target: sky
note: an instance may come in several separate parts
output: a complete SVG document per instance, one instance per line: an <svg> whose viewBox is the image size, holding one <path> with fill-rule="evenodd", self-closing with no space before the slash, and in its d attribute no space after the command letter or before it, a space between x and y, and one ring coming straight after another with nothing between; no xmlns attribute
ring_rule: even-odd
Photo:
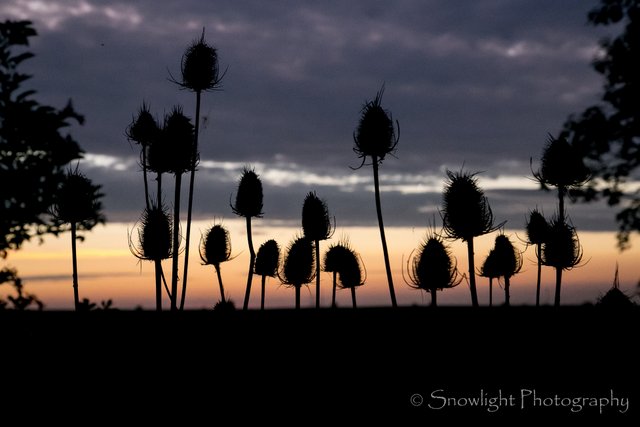
<svg viewBox="0 0 640 427"><path fill-rule="evenodd" d="M70 98L87 123L69 129L86 152L81 168L96 183L102 185L106 215L113 227L132 228L144 205L138 149L127 141L124 131L144 101L159 119L175 105L182 105L186 114L193 117L196 97L170 81L170 76L179 77L181 58L185 48L205 30L206 40L218 49L221 69L225 71L221 90L203 94L199 171L196 178L195 215L199 221L234 221L229 204L244 166L252 167L261 176L265 190L263 227L288 227L283 245L299 225L302 200L310 190L326 200L339 228L376 227L371 167L363 167L353 150L353 134L363 105L385 84L383 103L400 125L400 139L395 157L387 157L381 167L381 188L385 225L422 234L430 224L441 224L439 213L446 170L477 172L497 220L515 232L522 229L528 212L537 206L550 216L556 207L554 194L540 191L532 176L549 133L556 134L567 117L599 101L602 81L589 65L598 53L598 41L614 30L590 27L585 16L597 1L572 0L386 1L173 1L5 0L0 7L0 19L32 19L39 34L30 45L36 56L25 65L38 100L61 108ZM568 205L568 213L579 231L613 233L615 211L601 204ZM616 254L615 241L607 235L607 247Z"/></svg>

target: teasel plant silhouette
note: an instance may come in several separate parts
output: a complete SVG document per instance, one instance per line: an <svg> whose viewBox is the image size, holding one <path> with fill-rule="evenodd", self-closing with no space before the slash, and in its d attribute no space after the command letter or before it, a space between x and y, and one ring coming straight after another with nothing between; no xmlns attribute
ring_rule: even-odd
<svg viewBox="0 0 640 427"><path fill-rule="evenodd" d="M141 218L138 230L138 242L136 245L132 240L131 233L129 236L129 247L132 254L141 260L154 261L155 273L156 311L162 311L162 289L164 277L162 273L162 261L171 258L173 253L172 240L173 234L171 218L166 208L156 202L151 202L149 209L145 208ZM165 289L171 301L172 297L167 286L166 282L164 282Z"/></svg>
<svg viewBox="0 0 640 427"><path fill-rule="evenodd" d="M227 229L222 224L215 224L206 231L205 235L201 238L200 251L200 257L204 265L213 265L216 271L219 286L220 290L221 302L226 303L227 299L225 295L221 272L220 264L228 261L232 259L231 253L232 251L230 235Z"/></svg>
<svg viewBox="0 0 640 427"><path fill-rule="evenodd" d="M478 300L475 276L474 255L474 238L492 232L501 227L504 223L494 226L494 217L487 199L477 182L476 173L454 172L446 170L448 181L445 186L443 197L443 207L441 213L444 231L447 238L458 239L467 242L469 270L469 284L473 308L478 306Z"/></svg>
<svg viewBox="0 0 640 427"><path fill-rule="evenodd" d="M79 294L77 252L76 240L83 240L82 236L78 235L78 231L88 231L98 224L104 224L106 219L102 212L102 203L100 199L104 196L100 192L100 186L93 184L91 180L79 171L79 166L72 170L68 170L59 187L55 197L55 203L52 207L52 215L56 224L70 224L72 256L72 275L74 298L74 306L76 311L81 309Z"/></svg>
<svg viewBox="0 0 640 427"><path fill-rule="evenodd" d="M481 267L479 273L480 276L485 277L489 279L489 306L492 307L493 305L493 294L492 290L493 284L493 279L499 279L500 275L498 268L498 264L494 248L493 250L492 248L489 253Z"/></svg>
<svg viewBox="0 0 640 427"><path fill-rule="evenodd" d="M261 180L254 170L245 167L240 178L236 195L235 204L230 203L233 213L246 219L247 236L250 258L247 282L243 306L243 310L247 310L249 302L256 255L253 245L252 236L252 218L255 217L259 218L263 216L262 207L263 209L263 190Z"/></svg>
<svg viewBox="0 0 640 427"><path fill-rule="evenodd" d="M343 238L339 243L331 245L325 253L322 269L323 271L332 273L333 278L332 297L331 307L336 309L336 291L338 286L342 289L350 289L351 293L353 309L357 307L356 298L356 288L365 284L366 280L366 270L360 256L350 245L347 239Z"/></svg>
<svg viewBox="0 0 640 427"><path fill-rule="evenodd" d="M262 276L261 287L261 302L260 309L263 310L265 306L266 282L267 277L273 277L277 276L280 265L280 248L275 240L271 239L262 244L258 250L255 263L254 270L255 274Z"/></svg>
<svg viewBox="0 0 640 427"><path fill-rule="evenodd" d="M157 121L150 112L149 106L144 101L137 115L131 122L126 131L126 135L129 140L141 146L141 164L143 172L143 176L145 200L145 204L147 211L151 211L151 200L148 182L148 172L149 168L148 155L151 146L157 142L160 136L160 129ZM159 193L156 199L161 200Z"/></svg>
<svg viewBox="0 0 640 427"><path fill-rule="evenodd" d="M560 306L562 274L563 270L570 270L580 265L583 257L583 251L575 228L568 222L566 218L561 220L558 215L550 220L548 234L546 239L542 246L542 265L556 268L556 284L554 302L555 307Z"/></svg>
<svg viewBox="0 0 640 427"><path fill-rule="evenodd" d="M313 242L304 237L297 237L290 244L287 251L279 277L282 284L295 288L295 308L300 310L300 295L302 286L307 284L313 281L315 277L315 261Z"/></svg>
<svg viewBox="0 0 640 427"><path fill-rule="evenodd" d="M194 128L190 119L183 114L181 107L175 106L166 117L162 133L162 149L165 155L162 160L167 162L168 171L174 174L175 180L173 224L173 253L171 289L171 311L178 310L178 262L180 250L180 217L181 183L182 175L194 167L194 158L197 163L198 156L194 142Z"/></svg>
<svg viewBox="0 0 640 427"><path fill-rule="evenodd" d="M407 260L406 268L408 280L403 276L405 283L412 288L427 291L431 297L431 306L437 307L437 291L453 288L460 284L464 277L459 274L457 269L456 262L440 235L431 230L424 241L420 246L416 255L413 250Z"/></svg>
<svg viewBox="0 0 640 427"><path fill-rule="evenodd" d="M501 233L495 239L494 247L492 251L493 253L496 271L498 275L504 277L505 305L510 306L510 291L511 277L520 272L522 267L522 255L513 245L509 238L505 235Z"/></svg>
<svg viewBox="0 0 640 427"><path fill-rule="evenodd" d="M580 152L563 137L555 138L549 135L542 155L540 169L532 174L543 190L548 190L550 186L558 188L558 211L556 221L560 223L566 222L565 198L570 191L585 184L590 178L590 171L584 163ZM558 306L560 302L560 291L563 267L556 267L556 287L554 305ZM572 228L568 223L564 226L556 224L557 230Z"/></svg>
<svg viewBox="0 0 640 427"><path fill-rule="evenodd" d="M304 237L314 242L315 252L315 259L320 260L320 241L330 239L335 229L334 225L330 216L326 202L318 197L315 192L309 192L306 196L304 200L302 212L302 226ZM320 308L320 263L317 261L315 274L316 286L316 308Z"/></svg>
<svg viewBox="0 0 640 427"><path fill-rule="evenodd" d="M530 212L525 226L526 236L527 237L526 244L535 246L535 250L537 265L536 298L536 306L540 305L541 276L542 270L542 246L547 239L549 231L549 225L543 214L537 209L535 209Z"/></svg>
<svg viewBox="0 0 640 427"><path fill-rule="evenodd" d="M391 113L382 107L382 99L385 87L384 83L373 101L366 102L362 108L359 123L353 135L354 143L354 151L362 161L361 165L354 169L359 169L365 165L367 157L370 157L373 170L376 209L380 233L386 272L392 306L397 307L396 299L383 222L380 194L379 175L379 167L387 155L394 155L399 139L400 129L398 120L394 123Z"/></svg>
<svg viewBox="0 0 640 427"><path fill-rule="evenodd" d="M195 117L195 129L193 157L191 163L186 225L184 262L182 290L180 306L181 311L185 303L188 275L190 238L194 192L195 174L198 161L200 121L201 97L203 92L221 89L221 81L225 73L220 74L217 49L205 41L205 29L203 29L201 37L190 44L183 54L181 62L181 81L177 80L170 75L170 81L176 83L183 89L194 92L196 96Z"/></svg>

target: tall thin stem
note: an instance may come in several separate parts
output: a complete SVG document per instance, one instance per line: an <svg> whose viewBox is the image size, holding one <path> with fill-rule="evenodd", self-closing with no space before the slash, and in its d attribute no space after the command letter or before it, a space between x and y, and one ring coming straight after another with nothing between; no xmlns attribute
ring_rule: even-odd
<svg viewBox="0 0 640 427"><path fill-rule="evenodd" d="M251 216L247 216L246 219L247 235L248 243L250 254L250 259L248 276L245 295L243 307L243 310L247 310L249 302L252 282L253 272L256 254L255 253L252 241L251 222Z"/></svg>
<svg viewBox="0 0 640 427"><path fill-rule="evenodd" d="M509 276L505 276L505 305L508 306L510 305L510 280Z"/></svg>
<svg viewBox="0 0 640 427"><path fill-rule="evenodd" d="M350 288L351 292L353 308L355 309L357 308L356 297L356 288L357 287L353 286Z"/></svg>
<svg viewBox="0 0 640 427"><path fill-rule="evenodd" d="M560 267L556 267L556 284L555 295L554 306L559 307L560 305L561 282L562 280L562 268Z"/></svg>
<svg viewBox="0 0 640 427"><path fill-rule="evenodd" d="M378 168L378 159L376 155L372 156L374 182L375 196L376 208L380 232L384 258L387 278L388 282L390 295L393 308L397 307L397 305L390 264L384 228L382 216L379 185Z"/></svg>
<svg viewBox="0 0 640 427"><path fill-rule="evenodd" d="M161 260L157 259L154 261L155 265L155 269L156 289L156 311L162 311L162 269Z"/></svg>
<svg viewBox="0 0 640 427"><path fill-rule="evenodd" d="M262 275L261 288L261 310L264 310L265 301L266 275Z"/></svg>
<svg viewBox="0 0 640 427"><path fill-rule="evenodd" d="M432 307L436 307L437 305L437 291L436 289L432 289L430 290L431 298L431 305Z"/></svg>
<svg viewBox="0 0 640 427"><path fill-rule="evenodd" d="M217 264L214 266L216 271L219 285L220 289L221 299L222 302L225 302L225 296L223 284L221 274L220 268L219 264Z"/></svg>
<svg viewBox="0 0 640 427"><path fill-rule="evenodd" d="M332 308L335 308L336 306L336 299L337 279L337 271L333 271L333 279L332 298Z"/></svg>
<svg viewBox="0 0 640 427"><path fill-rule="evenodd" d="M174 219L173 236L173 253L172 276L171 299L171 311L177 311L178 283L178 264L179 248L180 204L181 178L181 173L177 173L175 177Z"/></svg>
<svg viewBox="0 0 640 427"><path fill-rule="evenodd" d="M196 91L196 102L194 146L192 157L192 168L190 174L190 180L188 200L187 222L186 226L185 249L184 268L181 300L180 305L180 310L184 309L184 301L185 303L188 275L189 256L190 246L190 236L192 217L193 196L194 190L195 175L198 152L198 142L200 115L201 91Z"/></svg>
<svg viewBox="0 0 640 427"><path fill-rule="evenodd" d="M559 206L558 221L563 227L565 223L564 197L566 190L564 186L558 186L558 200ZM556 284L554 304L556 307L560 305L561 285L562 279L562 267L556 267Z"/></svg>
<svg viewBox="0 0 640 427"><path fill-rule="evenodd" d="M319 240L315 240L315 247L316 269L316 309L320 309L320 264L319 259L320 261L320 255Z"/></svg>
<svg viewBox="0 0 640 427"><path fill-rule="evenodd" d="M72 249L72 275L74 298L74 306L76 311L78 311L80 305L78 285L78 279L77 256L76 243L77 235L77 226L75 222L71 222L71 235L72 243L71 241Z"/></svg>
<svg viewBox="0 0 640 427"><path fill-rule="evenodd" d="M470 278L469 283L471 295L472 303L473 307L479 307L477 293L475 276L474 257L474 249L473 236L467 240L468 253L469 273Z"/></svg>
<svg viewBox="0 0 640 427"><path fill-rule="evenodd" d="M300 300L301 286L295 285L294 285L295 289L295 307L298 311L300 308Z"/></svg>
<svg viewBox="0 0 640 427"><path fill-rule="evenodd" d="M539 242L537 245L537 277L536 298L536 306L537 308L540 304L540 299L541 279L542 262L541 257L541 245Z"/></svg>
<svg viewBox="0 0 640 427"><path fill-rule="evenodd" d="M493 278L491 277L489 277L489 306L492 307L492 288Z"/></svg>
<svg viewBox="0 0 640 427"><path fill-rule="evenodd" d="M147 148L144 144L141 146L142 154L142 160L143 176L144 188L145 200L147 211L149 211L151 206L149 192L147 172Z"/></svg>

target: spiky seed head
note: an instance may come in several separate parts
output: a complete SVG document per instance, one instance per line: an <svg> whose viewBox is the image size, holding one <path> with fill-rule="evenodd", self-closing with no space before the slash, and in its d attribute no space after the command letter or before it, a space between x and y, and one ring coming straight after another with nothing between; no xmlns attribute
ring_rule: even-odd
<svg viewBox="0 0 640 427"><path fill-rule="evenodd" d="M231 299L224 299L226 300L221 300L216 303L213 308L214 311L222 312L226 312L235 311L235 305Z"/></svg>
<svg viewBox="0 0 640 427"><path fill-rule="evenodd" d="M228 230L223 226L218 223L207 230L203 239L200 250L200 255L201 259L205 265L212 265L216 266L231 259L231 242Z"/></svg>
<svg viewBox="0 0 640 427"><path fill-rule="evenodd" d="M547 221L542 213L536 209L530 212L529 218L526 224L526 229L527 239L530 244L536 244L534 245L542 244L546 240L549 229L549 225Z"/></svg>
<svg viewBox="0 0 640 427"><path fill-rule="evenodd" d="M138 231L138 238L139 242L136 248L132 246L132 251L136 257L143 260L156 261L160 261L172 257L172 222L168 213L164 206L160 206L152 205L149 209L145 209L141 218L141 225Z"/></svg>
<svg viewBox="0 0 640 427"><path fill-rule="evenodd" d="M272 277L276 276L280 263L280 248L275 240L271 239L261 245L257 253L254 271L257 275L268 276Z"/></svg>
<svg viewBox="0 0 640 427"><path fill-rule="evenodd" d="M499 268L499 263L494 249L491 249L489 253L481 267L479 273L480 276L490 278L498 278L502 276L501 272Z"/></svg>
<svg viewBox="0 0 640 427"><path fill-rule="evenodd" d="M165 139L166 148L168 149L166 161L169 167L169 172L176 174L180 174L190 170L195 166L194 161L197 157L194 134L194 128L190 119L183 114L181 107L175 106L169 114L165 118L165 122L161 138Z"/></svg>
<svg viewBox="0 0 640 427"><path fill-rule="evenodd" d="M346 250L343 256L341 268L338 273L339 275L339 288L350 288L362 286L365 283L363 269L358 254L350 248L345 248Z"/></svg>
<svg viewBox="0 0 640 427"><path fill-rule="evenodd" d="M409 259L407 265L410 283L408 283L411 287L428 291L435 290L440 290L457 286L460 282L455 262L452 257L447 247L439 236L431 234L421 246L417 255Z"/></svg>
<svg viewBox="0 0 640 427"><path fill-rule="evenodd" d="M575 228L566 222L558 220L558 218L553 218L550 223L549 232L547 239L542 247L542 263L547 266L568 270L579 265L582 259L582 249Z"/></svg>
<svg viewBox="0 0 640 427"><path fill-rule="evenodd" d="M55 196L55 203L53 207L53 214L57 222L81 224L84 229L89 229L98 223L101 223L105 221L104 217L101 212L102 208L102 204L100 200L103 195L99 192L100 186L92 184L91 180L84 175L77 168L74 170L69 170L62 179L61 184Z"/></svg>
<svg viewBox="0 0 640 427"><path fill-rule="evenodd" d="M569 187L581 185L589 179L590 173L589 169L585 166L582 158L577 149L573 146L564 138L556 138L549 136L548 140L543 152L540 170L533 174L539 182L544 185L551 185L557 187Z"/></svg>
<svg viewBox="0 0 640 427"><path fill-rule="evenodd" d="M147 104L144 102L137 115L128 127L126 133L128 139L144 147L148 147L160 138L160 129L156 120L150 112Z"/></svg>
<svg viewBox="0 0 640 427"><path fill-rule="evenodd" d="M331 245L325 254L323 262L323 271L328 272L337 272L341 271L344 267L346 258L348 257L351 250L347 242L341 242L336 244Z"/></svg>
<svg viewBox="0 0 640 427"><path fill-rule="evenodd" d="M387 154L391 154L395 152L398 142L398 137L395 130L391 113L382 107L382 99L384 92L384 84L373 101L369 101L363 106L360 120L354 135L354 151L361 159L367 156L376 157L378 162L382 162Z"/></svg>
<svg viewBox="0 0 640 427"><path fill-rule="evenodd" d="M333 234L333 225L331 220L326 202L318 197L315 192L309 192L305 198L302 211L302 225L304 236L312 241L329 239Z"/></svg>
<svg viewBox="0 0 640 427"><path fill-rule="evenodd" d="M289 245L284 262L281 280L283 284L298 287L311 282L315 277L315 262L313 242L303 237L298 237Z"/></svg>
<svg viewBox="0 0 640 427"><path fill-rule="evenodd" d="M492 211L482 189L479 188L475 174L463 172L452 172L447 170L448 181L443 194L443 216L444 230L447 237L467 241L477 236L483 235L495 230Z"/></svg>
<svg viewBox="0 0 640 427"><path fill-rule="evenodd" d="M186 50L182 58L181 68L182 80L179 84L184 88L197 92L211 90L219 87L221 78L219 74L218 55L216 49L205 41L204 30L200 39L193 42Z"/></svg>
<svg viewBox="0 0 640 427"><path fill-rule="evenodd" d="M246 217L260 217L264 214L262 213L263 203L263 192L261 180L254 170L244 168L239 183L235 201L235 205L232 205L232 210L236 215Z"/></svg>
<svg viewBox="0 0 640 427"><path fill-rule="evenodd" d="M494 253L497 270L500 276L506 277L510 277L516 274L521 270L522 264L522 258L521 254L513 245L507 236L501 234L496 237L493 251Z"/></svg>

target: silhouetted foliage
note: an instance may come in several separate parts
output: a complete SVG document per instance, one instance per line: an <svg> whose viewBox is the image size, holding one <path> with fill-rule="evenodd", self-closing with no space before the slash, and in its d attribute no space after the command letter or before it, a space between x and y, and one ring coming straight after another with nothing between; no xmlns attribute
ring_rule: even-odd
<svg viewBox="0 0 640 427"><path fill-rule="evenodd" d="M442 240L437 234L431 233L421 245L416 256L410 255L407 261L407 273L409 278L408 285L415 289L425 290L431 294L431 306L437 306L437 291L457 286L462 280L458 273L455 261L452 257L447 247Z"/></svg>
<svg viewBox="0 0 640 427"><path fill-rule="evenodd" d="M81 157L82 152L77 142L68 134L62 133L63 129L70 126L73 120L81 125L85 119L73 109L70 100L67 106L60 110L39 103L32 98L36 91L30 90L21 91L21 86L32 76L18 71L22 63L35 55L27 51L19 53L14 52L29 45L29 39L37 33L29 21L0 21L0 182L6 183L0 187L0 234L3 239L0 243L0 257L5 257L7 250L20 248L23 242L34 236L40 236L47 233L60 234L59 223L50 221L49 213L59 186L64 178L64 170L70 162Z"/></svg>
<svg viewBox="0 0 640 427"><path fill-rule="evenodd" d="M590 175L589 169L585 166L578 150L574 147L564 138L554 138L550 135L542 154L540 170L533 175L545 189L549 186L568 188L579 186L586 182Z"/></svg>
<svg viewBox="0 0 640 427"><path fill-rule="evenodd" d="M33 306L38 310L42 310L44 307L44 303L33 294L24 291L24 286L21 279L17 276L17 270L10 268L3 268L0 272L0 285L8 283L14 288L16 295L8 295L6 301L0 297L0 310L7 309L9 306L16 310L25 310Z"/></svg>
<svg viewBox="0 0 640 427"><path fill-rule="evenodd" d="M263 199L262 183L256 172L244 167L238 187L235 201L235 205L231 205L232 210L235 214L246 218L247 236L250 255L250 260L248 274L243 310L247 310L249 302L255 258L256 256L252 241L251 222L251 217L262 217Z"/></svg>
<svg viewBox="0 0 640 427"><path fill-rule="evenodd" d="M147 172L149 168L147 159L150 147L158 142L161 135L161 131L156 120L151 114L147 105L144 102L138 113L126 130L126 134L128 139L140 145L141 149L141 165L143 169L143 173L145 196L146 208L150 210L151 203L148 185ZM161 201L161 196L159 193L156 198Z"/></svg>
<svg viewBox="0 0 640 427"><path fill-rule="evenodd" d="M447 237L454 239L460 239L467 242L468 250L470 289L473 307L478 306L475 278L473 243L473 238L493 231L502 225L494 226L494 217L484 192L479 188L475 174L463 172L454 172L447 170L448 181L446 184L443 196L443 209L441 213L443 221L443 227Z"/></svg>
<svg viewBox="0 0 640 427"><path fill-rule="evenodd" d="M373 169L376 210L380 233L386 272L392 306L396 307L397 305L383 222L379 185L379 166L387 155L395 152L399 139L399 124L396 120L398 131L396 135L391 113L382 107L382 97L384 93L384 83L382 88L378 91L374 100L366 102L362 108L361 115L357 128L353 135L355 145L353 150L362 160L361 167L366 163L366 156L370 156Z"/></svg>
<svg viewBox="0 0 640 427"><path fill-rule="evenodd" d="M527 243L530 244L535 245L535 250L537 262L537 273L536 296L536 306L539 306L540 300L541 274L541 270L542 262L541 257L542 245L547 239L549 231L549 225L543 214L535 208L530 214L525 226L525 229L527 237Z"/></svg>
<svg viewBox="0 0 640 427"><path fill-rule="evenodd" d="M308 239L314 242L316 254L316 259L320 259L320 241L328 239L333 235L333 227L326 202L318 197L315 192L309 192L306 196L303 204L302 215L302 225L304 236ZM320 308L320 262L316 263L316 308Z"/></svg>
<svg viewBox="0 0 640 427"><path fill-rule="evenodd" d="M201 259L205 265L213 265L217 273L221 296L221 300L225 302L225 294L220 269L220 263L231 260L231 242L228 230L223 226L218 224L211 227L205 234L200 249L200 255Z"/></svg>
<svg viewBox="0 0 640 427"><path fill-rule="evenodd" d="M140 222L141 224L138 230L138 244L136 245L130 240L130 248L132 253L141 260L158 261L171 258L172 254L172 236L173 232L171 219L168 212L164 206L156 206L152 204L151 208L143 212Z"/></svg>
<svg viewBox="0 0 640 427"><path fill-rule="evenodd" d="M262 275L261 292L261 310L264 310L265 302L265 293L266 277L276 277L280 264L280 248L275 240L271 239L261 245L257 253L254 269L255 274Z"/></svg>
<svg viewBox="0 0 640 427"><path fill-rule="evenodd" d="M296 309L300 309L300 291L302 286L311 282L315 276L315 261L313 243L308 239L304 237L298 237L289 246L285 257L282 270L280 274L280 279L283 284L291 286L295 288L295 293Z"/></svg>
<svg viewBox="0 0 640 427"><path fill-rule="evenodd" d="M166 116L162 134L167 152L163 153L167 156L163 160L167 162L168 172L178 175L191 170L197 160L197 156L194 139L194 127L189 118L183 114L181 106L174 106L170 113Z"/></svg>
<svg viewBox="0 0 640 427"><path fill-rule="evenodd" d="M627 248L631 232L640 230L640 195L637 191L623 187L626 180L637 175L637 170L640 165L640 110L637 103L640 98L640 67L637 60L640 50L640 4L634 0L601 0L599 5L589 12L588 19L592 25L617 26L622 31L615 39L605 38L599 43L602 51L593 61L593 68L604 78L604 90L601 103L587 108L580 114L571 115L564 124L561 137L567 138L587 162L594 177L599 179L593 181L584 188L572 190L572 195L587 202L601 198L606 199L609 205L622 205L622 210L615 216L619 226L618 244L622 248Z"/></svg>

